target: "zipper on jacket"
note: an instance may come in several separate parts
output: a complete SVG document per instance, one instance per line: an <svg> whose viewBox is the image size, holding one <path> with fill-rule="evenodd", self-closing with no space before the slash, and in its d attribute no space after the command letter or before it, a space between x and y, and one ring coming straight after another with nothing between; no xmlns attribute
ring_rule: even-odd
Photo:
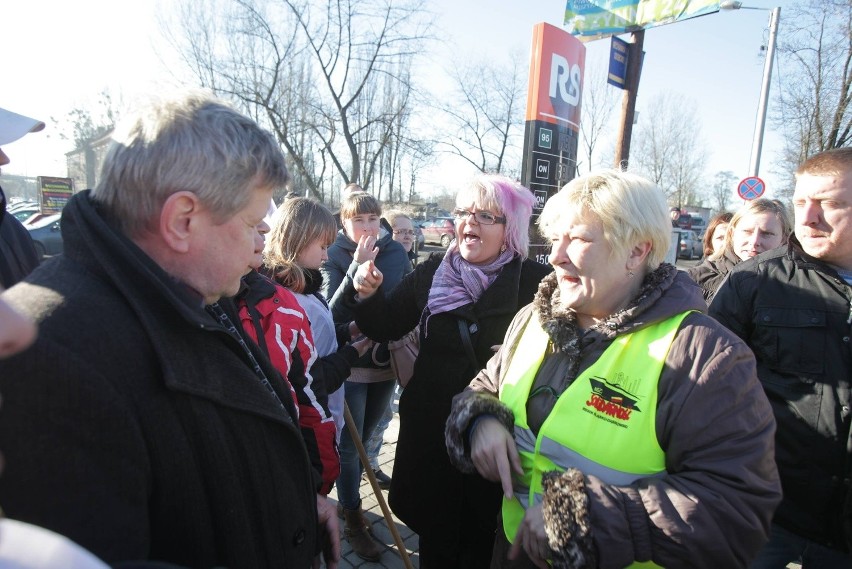
<svg viewBox="0 0 852 569"><path fill-rule="evenodd" d="M847 320L847 325L848 325L852 324L852 297L850 297L849 300L849 314Z"/></svg>

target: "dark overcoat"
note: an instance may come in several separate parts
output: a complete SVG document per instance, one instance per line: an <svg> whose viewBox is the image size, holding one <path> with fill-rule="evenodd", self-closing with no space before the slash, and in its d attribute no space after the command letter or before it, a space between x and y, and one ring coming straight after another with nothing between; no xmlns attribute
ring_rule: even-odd
<svg viewBox="0 0 852 569"><path fill-rule="evenodd" d="M745 341L757 359L757 374L772 407L777 424L775 436L775 457L782 484L783 498L772 522L795 534L830 548L848 553L852 552L852 430L849 423L852 404L852 287L835 268L805 253L795 235L791 235L788 244L744 261L732 270L712 302L708 313Z"/></svg>
<svg viewBox="0 0 852 569"><path fill-rule="evenodd" d="M260 383L239 341L203 309L201 299L182 287L130 241L115 231L99 214L87 191L74 196L64 209L62 226L66 254L43 265L3 297L39 322L39 336L33 347L0 363L0 446L7 462L0 480L0 502L7 516L42 526L67 536L110 563L132 560L160 560L191 567L309 567L317 546L316 483L294 415L292 399L283 382L255 345L251 347L283 403L279 403Z"/></svg>

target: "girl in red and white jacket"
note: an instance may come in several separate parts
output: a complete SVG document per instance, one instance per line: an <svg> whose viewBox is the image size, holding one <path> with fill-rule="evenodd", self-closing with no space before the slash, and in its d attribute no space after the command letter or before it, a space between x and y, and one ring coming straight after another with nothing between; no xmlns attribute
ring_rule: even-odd
<svg viewBox="0 0 852 569"><path fill-rule="evenodd" d="M322 319L325 314L331 323L331 316L324 299L319 295L315 298L308 291L310 287L319 290L319 260L313 268L311 258L327 248L334 236L336 226L330 212L321 204L304 198L291 198L284 203L274 217L264 256L265 264L263 275L253 271L243 279L244 289L239 295L241 320L244 329L266 352L275 366L289 382L300 414L299 421L314 466L322 478L320 494L327 495L340 472L338 448L339 435L338 418L342 426L342 395L339 406L334 400L336 391L342 394L341 386L350 373L351 365L372 346L372 341L363 340L349 344L348 330L342 330L339 343L333 324L326 326ZM322 211L327 214L327 223L323 223ZM317 278L312 280L312 267ZM321 310L314 306L319 301Z"/></svg>

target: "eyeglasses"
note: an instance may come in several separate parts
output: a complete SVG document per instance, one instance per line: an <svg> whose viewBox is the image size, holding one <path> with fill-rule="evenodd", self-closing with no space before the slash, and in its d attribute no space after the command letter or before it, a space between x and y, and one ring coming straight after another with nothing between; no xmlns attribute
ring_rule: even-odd
<svg viewBox="0 0 852 569"><path fill-rule="evenodd" d="M502 224L506 224L506 217L497 216L487 211L483 211L481 210L473 212L459 208L453 209L453 215L456 220L460 220L468 218L472 214L476 222L483 225L492 225L496 223Z"/></svg>
<svg viewBox="0 0 852 569"><path fill-rule="evenodd" d="M394 229L393 232L394 235L413 236L415 235L415 231L413 229L409 230L409 229L400 230Z"/></svg>

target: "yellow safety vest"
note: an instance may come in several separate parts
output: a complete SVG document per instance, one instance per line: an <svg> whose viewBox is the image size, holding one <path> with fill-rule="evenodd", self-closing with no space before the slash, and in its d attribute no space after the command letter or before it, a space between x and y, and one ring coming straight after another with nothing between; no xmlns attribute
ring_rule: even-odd
<svg viewBox="0 0 852 569"><path fill-rule="evenodd" d="M538 322L537 313L532 314L523 331L500 388L499 399L514 412L515 421L514 436L524 472L523 477L514 481L514 496L511 500L503 499L502 513L505 536L512 543L527 507L540 503L542 492L541 479L544 472L566 470L574 466L586 475L591 474L612 485L629 485L636 479L665 475L665 454L658 444L655 423L658 381L670 346L687 311L656 324L616 338L599 359L577 377L559 398L536 437L527 424L526 405L536 375L549 344L549 338ZM628 567L659 567L651 562L635 562Z"/></svg>

